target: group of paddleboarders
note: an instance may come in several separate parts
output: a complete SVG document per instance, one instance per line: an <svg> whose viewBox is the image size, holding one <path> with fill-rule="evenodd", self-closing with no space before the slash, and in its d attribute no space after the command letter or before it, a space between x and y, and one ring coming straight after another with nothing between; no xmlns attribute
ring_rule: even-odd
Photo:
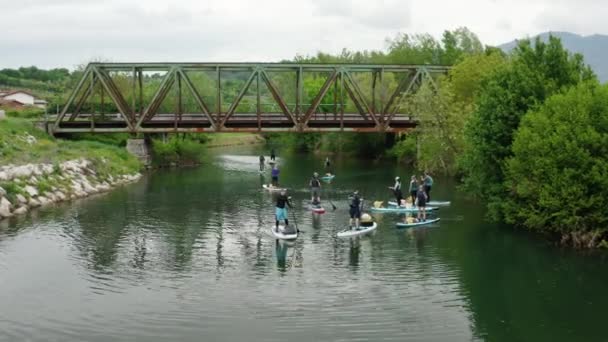
<svg viewBox="0 0 608 342"><path fill-rule="evenodd" d="M433 183L433 179L428 172L424 171L424 177L421 176L419 181L414 174L412 176L409 185L409 199L404 199L402 194L400 176L395 177L395 184L388 188L393 191L397 205L406 207L411 206L416 206L419 208L418 213L418 220L426 221L426 203L430 201L430 194Z"/></svg>

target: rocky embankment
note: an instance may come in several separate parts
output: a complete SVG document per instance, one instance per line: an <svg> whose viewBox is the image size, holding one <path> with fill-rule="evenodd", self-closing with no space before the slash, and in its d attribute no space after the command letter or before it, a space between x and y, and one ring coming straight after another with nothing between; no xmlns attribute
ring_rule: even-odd
<svg viewBox="0 0 608 342"><path fill-rule="evenodd" d="M84 159L78 159L56 164L29 164L17 166L11 165L0 167L0 219L27 213L31 209L59 202L82 198L90 195L108 191L118 186L136 181L141 177L140 173L119 175L109 175L96 172L94 165L91 161Z"/></svg>

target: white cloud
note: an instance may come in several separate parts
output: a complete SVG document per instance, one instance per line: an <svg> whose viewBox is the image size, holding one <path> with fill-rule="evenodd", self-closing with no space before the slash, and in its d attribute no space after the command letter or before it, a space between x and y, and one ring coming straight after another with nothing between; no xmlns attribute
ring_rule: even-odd
<svg viewBox="0 0 608 342"><path fill-rule="evenodd" d="M0 0L0 68L33 65L44 67L64 66L71 67L94 58L101 58L116 61L274 61L291 58L297 54L313 54L319 51L338 52L345 47L351 49L383 49L385 37L394 37L397 32L417 33L428 32L437 37L446 29L467 26L487 44L499 44L517 38L550 30L559 30L587 34L608 32L608 25L605 20L608 10L597 0L579 0L574 4L568 0L472 0L466 1L438 0L296 0L207 0L203 1L187 0L108 0L104 1L84 0Z"/></svg>

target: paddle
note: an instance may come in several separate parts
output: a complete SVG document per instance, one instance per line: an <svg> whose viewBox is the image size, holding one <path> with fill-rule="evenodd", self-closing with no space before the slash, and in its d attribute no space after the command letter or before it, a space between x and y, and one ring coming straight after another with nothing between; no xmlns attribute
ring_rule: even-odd
<svg viewBox="0 0 608 342"><path fill-rule="evenodd" d="M335 211L337 208L333 203L329 197L328 195L328 200L332 207L332 211Z"/></svg>
<svg viewBox="0 0 608 342"><path fill-rule="evenodd" d="M304 232L299 230L297 223L296 214L295 216L295 211L292 211L292 215L294 220L294 223L296 227L296 231L299 233L304 233Z"/></svg>

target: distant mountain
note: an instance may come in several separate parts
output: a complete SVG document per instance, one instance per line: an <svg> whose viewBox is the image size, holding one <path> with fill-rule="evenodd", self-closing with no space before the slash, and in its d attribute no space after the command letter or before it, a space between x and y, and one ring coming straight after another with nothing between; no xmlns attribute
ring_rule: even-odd
<svg viewBox="0 0 608 342"><path fill-rule="evenodd" d="M608 35L597 35L583 36L567 32L547 32L539 35L542 41L547 41L550 34L560 38L565 48L573 52L580 53L584 56L585 62L591 66L601 82L608 82ZM508 52L515 48L517 41L513 41L499 46L503 51ZM530 38L535 40L536 36Z"/></svg>

